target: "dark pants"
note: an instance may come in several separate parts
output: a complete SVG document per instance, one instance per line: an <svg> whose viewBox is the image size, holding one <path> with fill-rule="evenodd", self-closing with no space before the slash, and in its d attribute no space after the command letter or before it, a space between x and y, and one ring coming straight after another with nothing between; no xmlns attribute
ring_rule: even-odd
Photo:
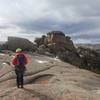
<svg viewBox="0 0 100 100"><path fill-rule="evenodd" d="M25 70L25 67L19 67L21 68L17 67L15 68L16 78L16 82L18 89L21 84L21 88L23 88L24 79L23 78Z"/></svg>

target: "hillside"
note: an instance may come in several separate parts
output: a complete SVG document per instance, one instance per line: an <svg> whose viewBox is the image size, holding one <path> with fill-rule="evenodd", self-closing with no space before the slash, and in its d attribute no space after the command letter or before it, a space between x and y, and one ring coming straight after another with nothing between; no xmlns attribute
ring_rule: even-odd
<svg viewBox="0 0 100 100"><path fill-rule="evenodd" d="M27 55L29 58L29 63L27 66L27 70L25 76L25 85L23 89L19 89L16 87L15 80L15 74L13 69L9 64L10 61L13 56L14 55L10 56L7 54L2 54L1 52L0 57L0 65L1 63L0 72L0 100L100 100L100 75L98 75L89 71L81 69L67 63L63 62L58 59L45 56L37 54L27 54Z"/></svg>
<svg viewBox="0 0 100 100"><path fill-rule="evenodd" d="M93 49L96 50L100 50L100 44L77 44L75 45L79 47L80 46L87 48Z"/></svg>

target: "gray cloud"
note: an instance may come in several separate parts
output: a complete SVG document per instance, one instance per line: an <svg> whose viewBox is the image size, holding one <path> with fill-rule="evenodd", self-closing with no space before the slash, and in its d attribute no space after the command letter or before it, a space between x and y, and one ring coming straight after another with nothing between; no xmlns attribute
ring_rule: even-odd
<svg viewBox="0 0 100 100"><path fill-rule="evenodd" d="M90 39L95 40L96 39L100 39L100 34L99 33L91 34L92 33L84 34L81 33L75 36L72 36L73 38L78 39L78 38L83 39Z"/></svg>
<svg viewBox="0 0 100 100"><path fill-rule="evenodd" d="M0 34L6 33L6 36L8 32L9 34L19 36L19 34L27 34L27 37L31 37L28 35L33 34L37 34L37 36L41 33L45 33L49 31L55 30L59 30L62 31L73 38L75 42L80 41L80 43L82 39L82 42L93 42L91 41L99 42L100 44L100 34L99 36L100 31L99 26L100 28L100 6L99 8L100 1L98 0L56 0L28 0L30 1L26 0L0 0L0 32L1 32Z"/></svg>

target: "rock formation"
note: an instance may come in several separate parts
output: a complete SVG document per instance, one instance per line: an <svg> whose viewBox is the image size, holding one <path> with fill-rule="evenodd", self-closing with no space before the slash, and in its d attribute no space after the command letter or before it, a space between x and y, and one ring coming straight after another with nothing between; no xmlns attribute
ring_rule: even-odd
<svg viewBox="0 0 100 100"><path fill-rule="evenodd" d="M48 33L47 34L47 38L48 44L50 44L55 43L56 47L56 49L64 51L67 49L73 51L73 52L76 51L76 50L72 41L69 37L66 37L64 33L59 31L53 31Z"/></svg>
<svg viewBox="0 0 100 100"><path fill-rule="evenodd" d="M15 48L22 48L24 50L34 50L34 44L28 40L23 38L15 37L8 37L8 42L7 43L9 51L10 50L14 50L13 51L17 49Z"/></svg>
<svg viewBox="0 0 100 100"><path fill-rule="evenodd" d="M62 32L58 31L51 31L53 32L48 32L46 37L44 34L41 38L36 38L34 42L36 42L38 46L45 45L46 46L51 45L55 46L54 50L57 51L65 51L66 49L70 50L74 52L75 51L76 53L76 48L75 48L73 43L71 39L69 38L71 37L65 36L66 35Z"/></svg>
<svg viewBox="0 0 100 100"><path fill-rule="evenodd" d="M80 57L77 52L76 48L74 46L73 42L70 37L66 36L65 35L63 32L57 31L51 31L53 32L49 32L48 31L47 36L42 36L41 38L37 38L35 41L37 44L39 48L38 47L38 52L44 54L47 52L54 54L54 55L59 57L60 59L68 62L75 65L81 66L82 62Z"/></svg>

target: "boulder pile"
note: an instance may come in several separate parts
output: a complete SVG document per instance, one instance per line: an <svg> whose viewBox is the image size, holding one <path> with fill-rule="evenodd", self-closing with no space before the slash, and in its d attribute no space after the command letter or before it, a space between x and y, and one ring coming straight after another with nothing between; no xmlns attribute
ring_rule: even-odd
<svg viewBox="0 0 100 100"><path fill-rule="evenodd" d="M64 36L66 35L62 32L58 31L51 31L53 32L48 32L47 35L43 35L41 38L37 38L35 41L38 47L38 53L45 54L49 54L47 55L53 54L51 55L56 56L60 59L66 62L68 62L72 64L81 67L79 68L84 68L95 72L100 73L100 52L99 52L95 50L93 50L89 48L81 47L81 46L77 48L75 47L73 42L69 36Z"/></svg>
<svg viewBox="0 0 100 100"><path fill-rule="evenodd" d="M72 64L79 66L81 66L82 62L82 61L78 53L77 54L77 50L74 45L73 42L70 37L66 36L65 35L63 32L57 31L51 31L53 32L48 32L46 37L44 34L41 38L36 38L34 42L37 44L38 48L38 52L44 54L48 52L54 55L54 56L58 56L61 60L66 61Z"/></svg>
<svg viewBox="0 0 100 100"><path fill-rule="evenodd" d="M16 50L16 48L22 48L24 50L30 50L34 49L34 44L27 39L15 37L8 37L8 49L12 50Z"/></svg>

